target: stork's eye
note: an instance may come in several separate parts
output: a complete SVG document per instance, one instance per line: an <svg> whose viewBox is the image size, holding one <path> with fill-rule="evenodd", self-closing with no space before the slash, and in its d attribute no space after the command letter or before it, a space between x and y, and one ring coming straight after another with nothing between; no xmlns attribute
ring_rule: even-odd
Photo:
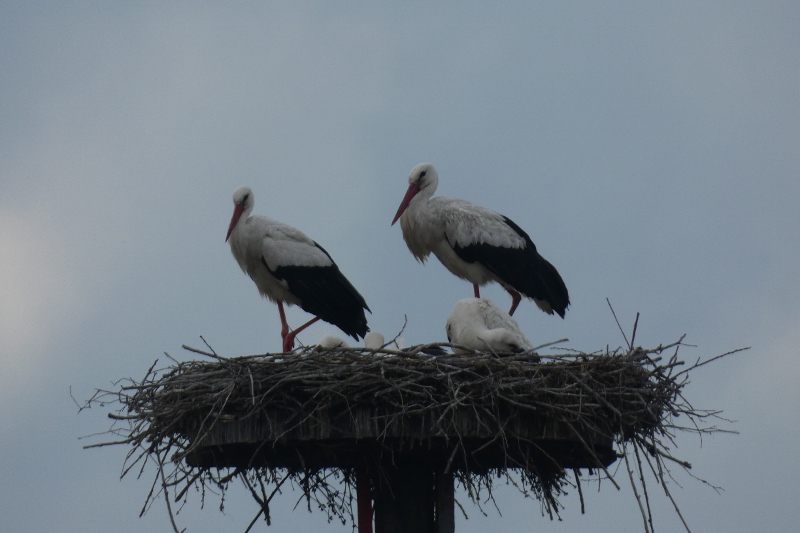
<svg viewBox="0 0 800 533"><path fill-rule="evenodd" d="M420 173L420 178L424 178L426 176L427 172L427 170L425 170Z"/></svg>
<svg viewBox="0 0 800 533"><path fill-rule="evenodd" d="M243 198L243 202L246 202L249 198L249 193L247 194L245 194Z"/></svg>

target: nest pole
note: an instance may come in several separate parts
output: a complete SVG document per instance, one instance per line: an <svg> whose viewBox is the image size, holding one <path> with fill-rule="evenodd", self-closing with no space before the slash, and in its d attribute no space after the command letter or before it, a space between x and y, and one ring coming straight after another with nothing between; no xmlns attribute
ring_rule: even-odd
<svg viewBox="0 0 800 533"><path fill-rule="evenodd" d="M444 473L443 469L424 461L411 457L383 465L381 469L374 494L375 504L375 533L454 533L453 477L451 473Z"/></svg>
<svg viewBox="0 0 800 533"><path fill-rule="evenodd" d="M372 533L372 520L373 514L371 481L366 469L362 467L357 467L356 472L357 512L358 514L358 533Z"/></svg>
<svg viewBox="0 0 800 533"><path fill-rule="evenodd" d="M434 533L433 479L430 471L427 467L410 464L405 464L385 469L375 495L375 525L376 533Z"/></svg>
<svg viewBox="0 0 800 533"><path fill-rule="evenodd" d="M452 472L445 472L443 469L436 472L435 484L436 490L436 527L437 533L455 533L454 510L454 477Z"/></svg>

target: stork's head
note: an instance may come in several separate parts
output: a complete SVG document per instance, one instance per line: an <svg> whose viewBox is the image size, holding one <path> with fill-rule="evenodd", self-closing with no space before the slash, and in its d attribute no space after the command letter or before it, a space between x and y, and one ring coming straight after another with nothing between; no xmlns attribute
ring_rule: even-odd
<svg viewBox="0 0 800 533"><path fill-rule="evenodd" d="M436 184L438 180L438 175L434 166L429 163L420 163L413 168L410 173L408 178L409 184L415 184L420 187L420 189Z"/></svg>
<svg viewBox="0 0 800 533"><path fill-rule="evenodd" d="M393 220L392 225L398 220L411 202L419 193L424 192L424 196L431 197L435 191L438 184L438 174L432 164L428 163L421 163L413 168L408 178L409 186Z"/></svg>
<svg viewBox="0 0 800 533"><path fill-rule="evenodd" d="M227 241L243 214L249 214L254 205L254 197L251 189L246 186L240 186L234 191L233 196L234 210L225 240Z"/></svg>

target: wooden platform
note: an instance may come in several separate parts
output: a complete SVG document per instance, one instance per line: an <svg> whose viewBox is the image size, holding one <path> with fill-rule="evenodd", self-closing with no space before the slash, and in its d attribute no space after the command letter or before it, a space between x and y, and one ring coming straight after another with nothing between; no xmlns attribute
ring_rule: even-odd
<svg viewBox="0 0 800 533"><path fill-rule="evenodd" d="M265 409L261 415L239 420L219 421L204 433L199 427L194 434L204 434L186 457L188 465L203 467L257 467L261 466L296 469L344 468L361 466L368 462L382 462L382 457L391 457L396 460L408 456L443 467L449 463L449 470L486 471L490 469L557 465L562 468L591 468L610 465L616 458L611 437L595 434L576 435L565 423L529 415L513 414L507 418L504 433L493 432L491 423L472 409L447 412L450 422L445 431L437 424L445 409L431 408L417 415L388 415L377 410L361 406L353 409L321 410L300 420L298 414L276 409Z"/></svg>

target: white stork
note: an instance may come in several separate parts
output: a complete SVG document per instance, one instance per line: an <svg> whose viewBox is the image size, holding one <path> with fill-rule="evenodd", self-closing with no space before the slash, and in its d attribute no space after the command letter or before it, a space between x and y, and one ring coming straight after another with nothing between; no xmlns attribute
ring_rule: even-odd
<svg viewBox="0 0 800 533"><path fill-rule="evenodd" d="M254 282L262 295L277 303L281 321L281 336L283 340L283 350L288 352L293 348L295 336L308 326L321 319L334 325L357 340L369 331L364 311L369 309L364 299L344 276L330 256L322 247L299 230L290 226L263 216L250 216L254 203L253 193L249 187L243 186L236 189L233 194L234 211L226 237L234 257L242 269ZM290 333L284 311L284 303L297 305L315 317Z"/></svg>
<svg viewBox="0 0 800 533"><path fill-rule="evenodd" d="M422 163L413 168L408 178L409 186L393 220L392 226L399 218L404 240L417 261L424 262L431 251L449 271L473 284L475 298L480 297L479 287L491 281L499 282L510 294L513 301L508 315L513 315L523 295L534 300L540 309L549 314L557 313L563 318L569 303L568 291L561 277L553 265L539 255L534 244L526 232L508 218L491 210L462 199L440 196L432 198L438 184L438 175L432 164Z"/></svg>
<svg viewBox="0 0 800 533"><path fill-rule="evenodd" d="M466 298L456 302L446 322L446 331L449 342L474 350L495 352L500 353L525 351L534 348L524 336L515 320L510 315L499 309L489 298ZM454 353L462 353L465 351L454 347Z"/></svg>

